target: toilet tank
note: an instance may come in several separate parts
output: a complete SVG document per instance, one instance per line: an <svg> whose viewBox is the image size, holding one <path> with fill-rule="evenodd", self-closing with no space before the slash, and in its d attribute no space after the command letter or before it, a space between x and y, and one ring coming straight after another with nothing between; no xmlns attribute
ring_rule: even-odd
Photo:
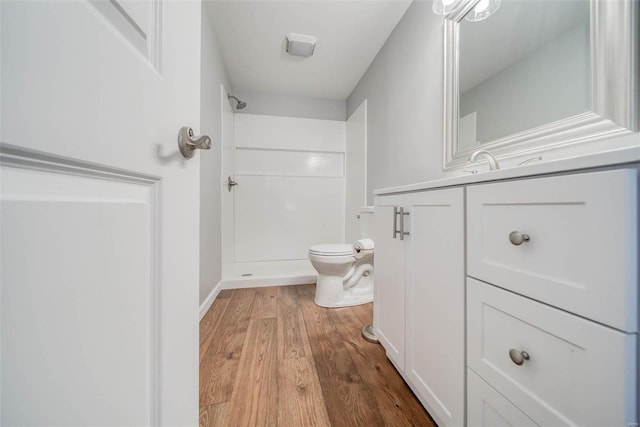
<svg viewBox="0 0 640 427"><path fill-rule="evenodd" d="M373 222L374 206L364 206L359 208L358 212L359 218L358 218L360 237L361 239L366 238L372 238L372 232Z"/></svg>

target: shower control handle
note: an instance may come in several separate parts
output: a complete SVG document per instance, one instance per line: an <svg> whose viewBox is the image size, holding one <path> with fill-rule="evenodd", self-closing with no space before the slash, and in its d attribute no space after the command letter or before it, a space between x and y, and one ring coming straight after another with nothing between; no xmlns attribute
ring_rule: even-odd
<svg viewBox="0 0 640 427"><path fill-rule="evenodd" d="M229 192L231 192L231 191L233 187L238 185L238 183L230 178L232 177L228 176L227 182L226 184Z"/></svg>

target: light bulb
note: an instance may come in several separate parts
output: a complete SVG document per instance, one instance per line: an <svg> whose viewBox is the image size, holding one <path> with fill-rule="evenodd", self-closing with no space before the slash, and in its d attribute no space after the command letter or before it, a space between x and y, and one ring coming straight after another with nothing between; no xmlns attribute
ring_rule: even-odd
<svg viewBox="0 0 640 427"><path fill-rule="evenodd" d="M481 0L481 1L477 3L478 4L474 7L474 11L477 13L480 13L487 9L489 5L489 0Z"/></svg>
<svg viewBox="0 0 640 427"><path fill-rule="evenodd" d="M442 15L446 15L452 12L459 2L459 0L434 0L432 9L435 14Z"/></svg>
<svg viewBox="0 0 640 427"><path fill-rule="evenodd" d="M486 19L497 11L501 3L501 0L480 0L473 8L465 17L465 20L472 22L477 22Z"/></svg>

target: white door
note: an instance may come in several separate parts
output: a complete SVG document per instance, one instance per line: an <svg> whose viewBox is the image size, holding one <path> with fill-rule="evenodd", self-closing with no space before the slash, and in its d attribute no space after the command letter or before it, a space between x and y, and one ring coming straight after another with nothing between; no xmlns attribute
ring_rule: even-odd
<svg viewBox="0 0 640 427"><path fill-rule="evenodd" d="M180 126L199 128L200 46L200 3L154 0L68 1L1 1L2 96L1 255L1 425L136 425L197 425L198 415L198 157L186 162L178 151L176 139Z"/></svg>

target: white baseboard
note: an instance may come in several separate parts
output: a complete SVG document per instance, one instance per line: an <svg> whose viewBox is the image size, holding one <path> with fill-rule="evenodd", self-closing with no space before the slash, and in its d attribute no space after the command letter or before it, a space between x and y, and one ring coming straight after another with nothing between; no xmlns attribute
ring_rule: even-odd
<svg viewBox="0 0 640 427"><path fill-rule="evenodd" d="M223 281L219 281L213 288L209 294L205 299L200 306L199 313L200 311L199 318L201 321L202 319L209 309L222 289L223 289Z"/></svg>
<svg viewBox="0 0 640 427"><path fill-rule="evenodd" d="M230 280L226 280L222 282L222 289L230 289L251 288L273 286L295 285L310 284L315 284L317 280L317 275L309 275L305 276L276 277L268 278L253 278Z"/></svg>

